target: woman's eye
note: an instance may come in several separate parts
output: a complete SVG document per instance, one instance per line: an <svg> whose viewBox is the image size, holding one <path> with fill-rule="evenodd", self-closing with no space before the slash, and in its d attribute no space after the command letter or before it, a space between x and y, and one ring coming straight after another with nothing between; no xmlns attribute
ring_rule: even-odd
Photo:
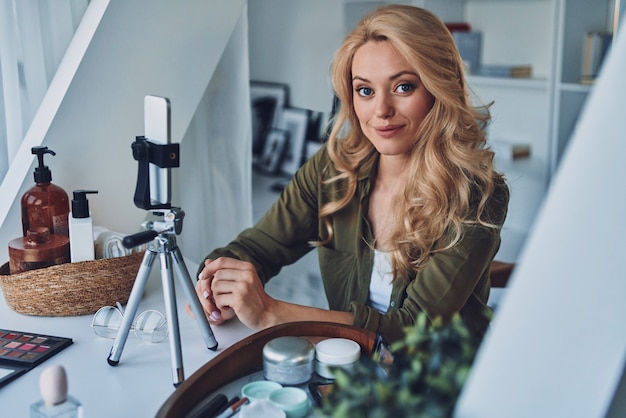
<svg viewBox="0 0 626 418"><path fill-rule="evenodd" d="M372 89L371 89L367 87L361 87L356 89L357 93L361 96L366 97L372 95L373 93Z"/></svg>
<svg viewBox="0 0 626 418"><path fill-rule="evenodd" d="M400 84L396 89L399 93L405 93L409 92L415 88L415 86L409 83L402 83L404 84Z"/></svg>

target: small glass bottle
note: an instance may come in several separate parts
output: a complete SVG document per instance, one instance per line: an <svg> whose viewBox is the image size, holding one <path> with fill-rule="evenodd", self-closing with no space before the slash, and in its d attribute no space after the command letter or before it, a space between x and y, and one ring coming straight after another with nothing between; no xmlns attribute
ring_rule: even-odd
<svg viewBox="0 0 626 418"><path fill-rule="evenodd" d="M68 395L68 391L67 378L65 370L62 366L57 365L46 368L41 374L39 382L42 399L36 403L32 404L30 410L30 418L83 418L83 409L81 404L74 398Z"/></svg>

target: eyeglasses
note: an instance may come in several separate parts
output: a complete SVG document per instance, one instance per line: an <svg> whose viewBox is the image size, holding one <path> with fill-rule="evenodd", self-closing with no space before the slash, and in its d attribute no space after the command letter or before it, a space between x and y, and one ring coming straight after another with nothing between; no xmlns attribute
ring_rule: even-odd
<svg viewBox="0 0 626 418"><path fill-rule="evenodd" d="M167 321L163 314L155 310L146 310L138 315L131 327L137 337L141 340L147 342L155 343L164 341L168 337ZM115 339L123 318L123 308L119 302L114 306L105 306L99 309L94 315L92 319L91 326L96 335L106 338Z"/></svg>

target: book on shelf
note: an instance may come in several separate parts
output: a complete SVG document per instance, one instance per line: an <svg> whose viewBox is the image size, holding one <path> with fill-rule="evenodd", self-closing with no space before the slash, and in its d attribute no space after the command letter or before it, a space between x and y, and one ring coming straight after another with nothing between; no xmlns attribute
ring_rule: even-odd
<svg viewBox="0 0 626 418"><path fill-rule="evenodd" d="M529 143L513 142L501 139L489 139L488 144L495 153L496 158L508 161L514 161L530 157L531 151L531 147Z"/></svg>
<svg viewBox="0 0 626 418"><path fill-rule="evenodd" d="M479 31L453 31L452 34L461 58L462 58L467 70L471 73L475 73L480 67L480 62L482 42L482 33Z"/></svg>
<svg viewBox="0 0 626 418"><path fill-rule="evenodd" d="M470 24L466 22L445 22L446 26L453 36L456 46L465 66L465 71L472 73L476 72L480 65L480 61L482 42L482 32L473 30Z"/></svg>
<svg viewBox="0 0 626 418"><path fill-rule="evenodd" d="M498 77L523 78L528 78L532 76L532 67L529 65L481 65L476 74L481 76Z"/></svg>
<svg viewBox="0 0 626 418"><path fill-rule="evenodd" d="M446 27L447 27L450 32L467 32L471 31L471 26L469 23L465 22L445 22Z"/></svg>
<svg viewBox="0 0 626 418"><path fill-rule="evenodd" d="M585 35L585 38L583 44L581 72L579 82L583 84L593 84L612 42L613 37L611 33L605 32L590 32Z"/></svg>

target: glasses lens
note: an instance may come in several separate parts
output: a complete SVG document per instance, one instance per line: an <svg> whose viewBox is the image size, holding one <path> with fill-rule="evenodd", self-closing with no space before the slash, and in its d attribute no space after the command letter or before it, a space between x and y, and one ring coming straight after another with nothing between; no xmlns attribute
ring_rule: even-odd
<svg viewBox="0 0 626 418"><path fill-rule="evenodd" d="M122 314L118 309L111 306L106 306L99 309L94 315L91 326L96 335L106 338L115 338L122 320Z"/></svg>
<svg viewBox="0 0 626 418"><path fill-rule="evenodd" d="M168 333L167 326L167 320L160 312L153 310L148 310L141 313L137 318L134 326L134 330L137 337L143 341L154 343L164 341L167 337Z"/></svg>

